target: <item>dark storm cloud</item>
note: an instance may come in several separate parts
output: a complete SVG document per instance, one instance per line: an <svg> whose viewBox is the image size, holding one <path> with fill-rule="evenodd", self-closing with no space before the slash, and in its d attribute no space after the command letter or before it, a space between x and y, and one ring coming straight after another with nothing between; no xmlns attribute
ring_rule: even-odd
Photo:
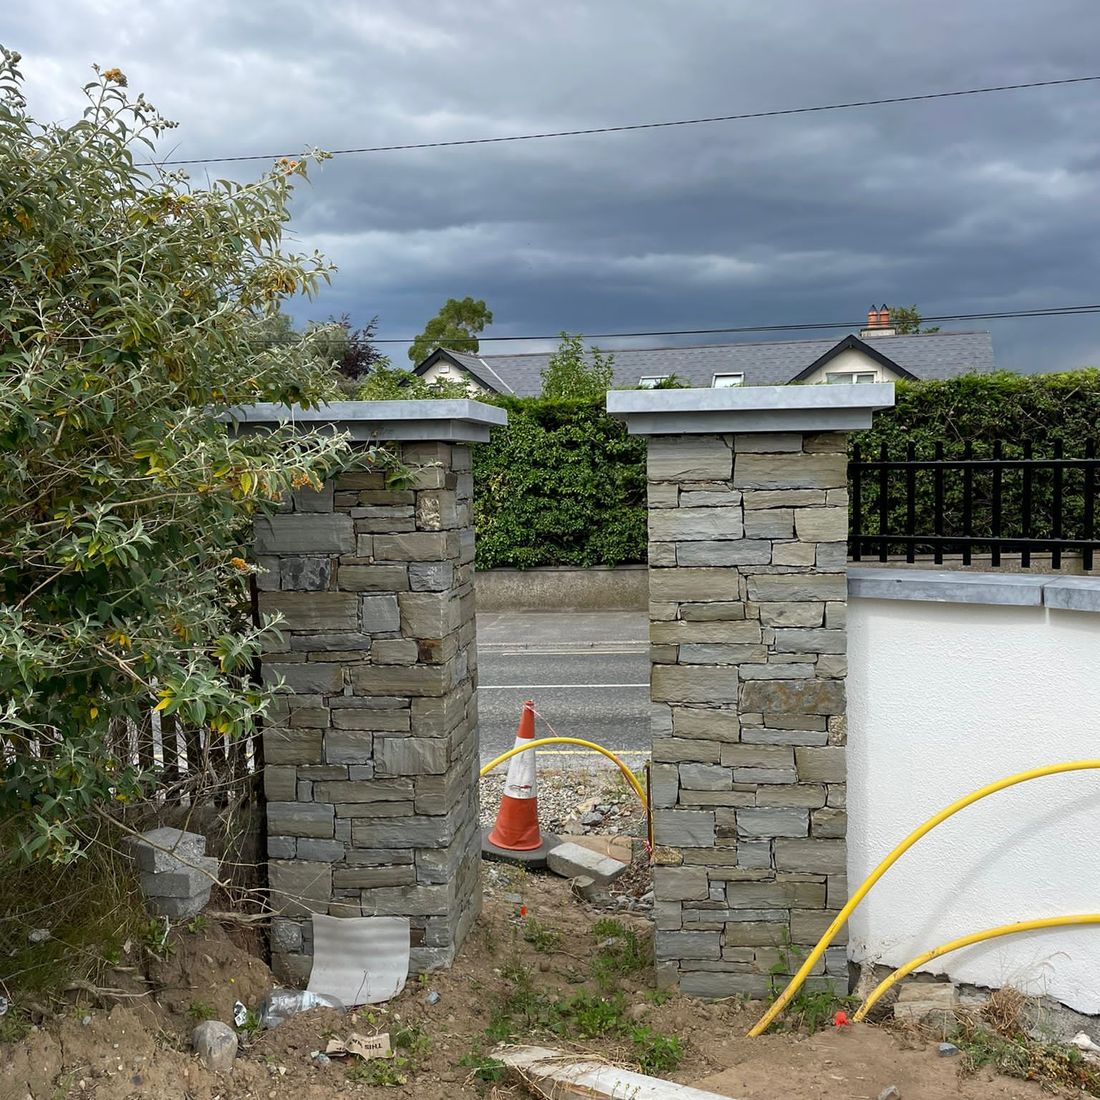
<svg viewBox="0 0 1100 1100"><path fill-rule="evenodd" d="M475 294L494 308L497 334L695 326L857 318L871 301L918 302L929 314L1095 300L1096 244L1100 227L1100 86L1088 85L848 112L508 145L337 158L317 170L296 201L295 233L302 246L322 248L342 269L332 290L297 310L300 317L348 312L359 322L380 314L384 335L415 334L446 296ZM119 0L25 4L6 22L6 43L23 51L34 109L43 117L73 117L87 63L119 64L180 127L165 146L182 156L447 139L744 111L1084 74L1095 70L1100 11L1091 0L1008 6L984 0L944 4L801 0L765 5L714 0L433 3L422 2L122 4ZM1100 322L1080 318L998 324L993 330L1000 363L1020 369L1050 369L1100 361ZM218 164L192 171L251 178L259 166Z"/></svg>

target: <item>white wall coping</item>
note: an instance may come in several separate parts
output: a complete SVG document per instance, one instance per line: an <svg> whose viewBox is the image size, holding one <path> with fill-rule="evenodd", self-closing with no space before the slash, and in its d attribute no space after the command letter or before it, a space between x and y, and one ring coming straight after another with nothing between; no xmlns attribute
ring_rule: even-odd
<svg viewBox="0 0 1100 1100"><path fill-rule="evenodd" d="M848 567L848 597L1017 606L1042 606L1061 609L1100 612L1100 577L938 571L918 569L869 568Z"/></svg>
<svg viewBox="0 0 1100 1100"><path fill-rule="evenodd" d="M306 409L298 405L267 403L235 407L220 417L239 431L267 430L286 424L347 435L354 441L396 440L411 441L488 442L491 427L504 426L508 418L505 409L468 399L438 399L432 400L359 401L337 401Z"/></svg>
<svg viewBox="0 0 1100 1100"><path fill-rule="evenodd" d="M894 383L871 383L853 385L757 386L723 388L616 390L607 392L606 406L610 415L625 420L629 434L643 435L739 433L794 431L802 432L870 429L874 411L895 405Z"/></svg>

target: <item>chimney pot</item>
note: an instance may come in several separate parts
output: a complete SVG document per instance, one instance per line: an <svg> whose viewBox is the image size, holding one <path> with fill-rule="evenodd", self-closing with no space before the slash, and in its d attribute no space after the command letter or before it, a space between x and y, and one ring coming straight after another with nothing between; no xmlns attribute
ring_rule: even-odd
<svg viewBox="0 0 1100 1100"><path fill-rule="evenodd" d="M878 314L878 327L888 328L890 324L890 314L888 305L884 304Z"/></svg>
<svg viewBox="0 0 1100 1100"><path fill-rule="evenodd" d="M874 306L872 305L868 311L867 318L867 328L869 329L877 327L879 323L879 317L878 312Z"/></svg>

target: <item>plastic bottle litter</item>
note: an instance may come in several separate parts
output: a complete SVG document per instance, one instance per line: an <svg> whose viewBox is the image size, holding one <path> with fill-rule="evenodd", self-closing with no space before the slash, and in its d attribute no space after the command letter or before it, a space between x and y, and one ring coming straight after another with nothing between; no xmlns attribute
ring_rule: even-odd
<svg viewBox="0 0 1100 1100"><path fill-rule="evenodd" d="M248 1019L248 1008L239 1000L235 1002L233 1009L233 1019L235 1026L239 1028L244 1026Z"/></svg>
<svg viewBox="0 0 1100 1100"><path fill-rule="evenodd" d="M321 1007L327 1007L342 1010L346 1007L336 998L329 995L311 992L280 988L270 991L260 1003L259 1012L261 1026L266 1029L274 1028L288 1019L302 1012Z"/></svg>
<svg viewBox="0 0 1100 1100"><path fill-rule="evenodd" d="M424 1002L428 1005L433 1005L438 1004L441 998L440 995L437 991L432 990L427 993L424 998Z"/></svg>

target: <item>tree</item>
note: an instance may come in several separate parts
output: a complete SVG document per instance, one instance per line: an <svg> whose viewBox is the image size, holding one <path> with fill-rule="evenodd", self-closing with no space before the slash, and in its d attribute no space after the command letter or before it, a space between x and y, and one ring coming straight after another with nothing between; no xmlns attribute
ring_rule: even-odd
<svg viewBox="0 0 1100 1100"><path fill-rule="evenodd" d="M922 328L922 317L916 305L906 306L889 306L890 327L893 327L898 335L907 335L925 333L935 333L940 331L940 326L926 327Z"/></svg>
<svg viewBox="0 0 1100 1100"><path fill-rule="evenodd" d="M542 396L546 398L565 398L582 399L602 396L612 386L614 355L602 351L593 345L586 354L581 334L571 335L562 331L559 346L541 373L542 387Z"/></svg>
<svg viewBox="0 0 1100 1100"><path fill-rule="evenodd" d="M440 379L430 383L412 371L389 367L388 363L373 370L356 392L358 400L418 400L469 397L469 391L465 383L457 380Z"/></svg>
<svg viewBox="0 0 1100 1100"><path fill-rule="evenodd" d="M409 359L415 364L419 363L435 350L442 347L457 351L476 353L480 349L477 334L493 321L493 314L487 307L485 301L467 297L460 300L452 298L447 300L435 317L428 322L424 330L413 342L408 352Z"/></svg>
<svg viewBox="0 0 1100 1100"><path fill-rule="evenodd" d="M345 314L339 318L331 317L327 325L319 326L322 330L317 336L317 345L322 356L327 359L344 378L354 382L361 381L374 369L389 365L389 359L373 345L372 340L376 337L378 322L377 316L358 329L352 328L349 316Z"/></svg>
<svg viewBox="0 0 1100 1100"><path fill-rule="evenodd" d="M111 732L149 722L152 710L199 731L208 742L247 732L268 703L267 689L252 686L248 672L273 630L247 618L250 566L244 556L255 512L273 510L288 490L319 483L347 457L343 440L291 431L235 434L216 418L232 406L261 401L316 403L336 394L332 372L317 350L323 330L286 343L262 338L283 326L272 317L289 294L312 291L331 271L322 257L285 254L280 247L294 181L307 173L305 161L283 159L252 185L221 181L205 189L192 187L182 173L147 172L135 165L169 125L142 96L130 100L122 72L108 68L84 88L90 105L74 124L38 124L28 115L17 54L0 50L0 752L0 853L65 861L78 853L80 816L142 794L145 778Z"/></svg>

